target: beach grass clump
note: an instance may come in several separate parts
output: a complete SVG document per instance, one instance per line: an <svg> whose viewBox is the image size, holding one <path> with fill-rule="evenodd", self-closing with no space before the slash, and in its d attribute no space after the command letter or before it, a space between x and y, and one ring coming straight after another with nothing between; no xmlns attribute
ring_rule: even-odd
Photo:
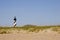
<svg viewBox="0 0 60 40"><path fill-rule="evenodd" d="M0 34L6 34L10 33L7 28L6 30L4 29L0 29Z"/></svg>
<svg viewBox="0 0 60 40"><path fill-rule="evenodd" d="M58 26L54 27L51 29L56 32L60 33L60 27Z"/></svg>

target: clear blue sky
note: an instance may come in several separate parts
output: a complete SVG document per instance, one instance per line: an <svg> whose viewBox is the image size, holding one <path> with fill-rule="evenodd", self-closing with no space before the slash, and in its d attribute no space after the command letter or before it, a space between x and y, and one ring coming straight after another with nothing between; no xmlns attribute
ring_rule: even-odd
<svg viewBox="0 0 60 40"><path fill-rule="evenodd" d="M28 24L37 25L59 25L60 23L60 0L0 0L0 25L8 25L12 26L13 23L13 19L15 15L17 18L17 25L24 25Z"/></svg>

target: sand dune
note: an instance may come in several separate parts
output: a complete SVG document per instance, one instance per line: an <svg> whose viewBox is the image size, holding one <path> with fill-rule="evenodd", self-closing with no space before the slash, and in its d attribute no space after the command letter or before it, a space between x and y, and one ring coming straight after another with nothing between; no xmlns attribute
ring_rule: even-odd
<svg viewBox="0 0 60 40"><path fill-rule="evenodd" d="M0 40L60 40L60 34L56 33L58 32L51 31L50 29L46 29L48 30L41 31L37 33L33 32L29 32L23 31L23 30L18 33L15 32L10 34L0 34Z"/></svg>

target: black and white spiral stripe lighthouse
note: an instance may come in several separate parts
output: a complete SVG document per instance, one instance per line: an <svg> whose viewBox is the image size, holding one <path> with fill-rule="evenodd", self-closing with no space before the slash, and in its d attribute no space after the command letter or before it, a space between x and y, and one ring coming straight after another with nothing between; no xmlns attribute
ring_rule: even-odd
<svg viewBox="0 0 60 40"><path fill-rule="evenodd" d="M15 15L14 17L13 21L14 19L14 24L13 24L15 28L16 26L16 22L17 20Z"/></svg>

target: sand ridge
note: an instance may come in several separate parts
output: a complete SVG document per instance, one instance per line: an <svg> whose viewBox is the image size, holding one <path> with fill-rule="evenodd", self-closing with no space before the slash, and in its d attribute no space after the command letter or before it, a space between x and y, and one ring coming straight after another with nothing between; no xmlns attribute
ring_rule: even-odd
<svg viewBox="0 0 60 40"><path fill-rule="evenodd" d="M37 33L33 32L28 32L21 30L20 33L16 33L16 30L14 33L8 34L0 34L0 40L60 40L60 34L56 33L58 32L51 31L50 29L46 29L48 30L41 31Z"/></svg>

